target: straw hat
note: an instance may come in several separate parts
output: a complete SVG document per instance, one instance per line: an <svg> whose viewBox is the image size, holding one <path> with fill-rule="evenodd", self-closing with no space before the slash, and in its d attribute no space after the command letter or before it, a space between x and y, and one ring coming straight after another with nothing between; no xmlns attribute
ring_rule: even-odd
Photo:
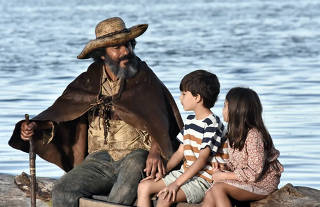
<svg viewBox="0 0 320 207"><path fill-rule="evenodd" d="M124 21L118 17L114 17L102 21L98 23L95 29L96 39L89 41L89 42L82 51L77 57L79 59L85 59L90 58L89 54L94 50L98 48L112 46L124 43L129 41L139 36L145 32L148 26L147 24L141 24L128 28L126 28Z"/></svg>

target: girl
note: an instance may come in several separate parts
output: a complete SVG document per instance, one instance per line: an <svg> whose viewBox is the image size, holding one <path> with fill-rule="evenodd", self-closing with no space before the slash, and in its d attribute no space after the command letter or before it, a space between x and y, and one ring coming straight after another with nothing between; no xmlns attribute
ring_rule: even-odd
<svg viewBox="0 0 320 207"><path fill-rule="evenodd" d="M264 198L269 194L276 190L280 181L280 176L283 171L283 167L278 160L279 155L279 151L275 149L271 137L263 123L262 116L262 106L256 92L250 89L237 87L230 90L226 97L223 110L223 118L228 124L228 132L227 136L229 140L229 160L227 164L230 171L222 171L218 169L214 171L212 176L214 183L207 192L202 206L207 207L227 207L232 205L229 197L240 201L259 200Z"/></svg>

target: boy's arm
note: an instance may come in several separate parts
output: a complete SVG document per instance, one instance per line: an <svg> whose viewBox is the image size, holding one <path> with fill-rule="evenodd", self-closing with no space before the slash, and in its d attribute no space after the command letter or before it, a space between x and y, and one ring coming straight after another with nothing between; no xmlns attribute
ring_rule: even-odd
<svg viewBox="0 0 320 207"><path fill-rule="evenodd" d="M196 175L200 170L204 168L208 161L208 158L210 154L210 150L211 151L209 147L205 147L204 149L200 150L198 159L187 169L185 171L175 182L179 187L182 185L189 179Z"/></svg>
<svg viewBox="0 0 320 207"><path fill-rule="evenodd" d="M184 145L182 144L180 144L178 150L172 155L167 164L166 168L166 172L168 172L172 170L172 169L178 165L183 158L184 154Z"/></svg>
<svg viewBox="0 0 320 207"><path fill-rule="evenodd" d="M209 147L205 147L204 149L200 150L198 159L178 178L172 183L160 191L157 195L158 197L162 195L162 199L165 199L175 201L177 192L182 185L189 179L196 175L200 170L204 168L207 163L207 161L211 151Z"/></svg>

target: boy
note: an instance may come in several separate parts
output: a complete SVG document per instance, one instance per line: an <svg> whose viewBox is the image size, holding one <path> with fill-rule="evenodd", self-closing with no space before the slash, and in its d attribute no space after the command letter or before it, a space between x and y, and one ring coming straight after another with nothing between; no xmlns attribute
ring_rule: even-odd
<svg viewBox="0 0 320 207"><path fill-rule="evenodd" d="M185 201L189 203L198 203L202 201L206 191L210 187L212 180L212 173L213 167L218 168L218 163L225 163L224 159L227 158L226 150L222 149L226 147L224 137L226 133L226 129L220 120L219 117L213 114L210 108L214 106L220 91L220 86L217 76L207 71L201 70L197 70L186 75L182 80L180 84L180 89L181 93L180 98L181 103L185 111L194 111L195 115L189 115L183 128L177 137L181 144L178 149L169 160L166 167L166 171L171 172L161 179L159 177L154 180L148 177L141 181L138 187L138 197L137 206L144 207L151 206L150 196L156 192L158 199L157 206L169 206L174 203ZM178 165L184 158L184 163L179 170L170 171Z"/></svg>

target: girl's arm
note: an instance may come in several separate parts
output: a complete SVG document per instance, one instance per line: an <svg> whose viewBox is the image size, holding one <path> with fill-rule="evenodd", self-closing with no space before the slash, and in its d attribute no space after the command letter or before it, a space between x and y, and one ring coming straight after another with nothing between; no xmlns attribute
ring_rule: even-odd
<svg viewBox="0 0 320 207"><path fill-rule="evenodd" d="M263 140L262 139L262 135L256 130L250 130L247 137L245 146L242 150L242 153L246 153L247 160L246 164L242 167L235 167L234 171L233 172L229 172L215 171L213 174L213 180L216 181L228 179L232 179L241 181L246 182L250 181L251 182L255 182L260 176L262 172L264 165L265 160Z"/></svg>
<svg viewBox="0 0 320 207"><path fill-rule="evenodd" d="M265 152L261 133L254 129L251 129L249 132L247 137L245 146L242 151L247 154L248 155L246 155L248 159L246 165L240 168L236 168L234 171L238 180L248 182L246 181L254 182L259 178L263 170L264 165L266 157L265 156Z"/></svg>
<svg viewBox="0 0 320 207"><path fill-rule="evenodd" d="M213 181L215 182L223 180L236 180L237 178L235 173L234 172L220 171L218 168L217 170L213 172L212 177Z"/></svg>

